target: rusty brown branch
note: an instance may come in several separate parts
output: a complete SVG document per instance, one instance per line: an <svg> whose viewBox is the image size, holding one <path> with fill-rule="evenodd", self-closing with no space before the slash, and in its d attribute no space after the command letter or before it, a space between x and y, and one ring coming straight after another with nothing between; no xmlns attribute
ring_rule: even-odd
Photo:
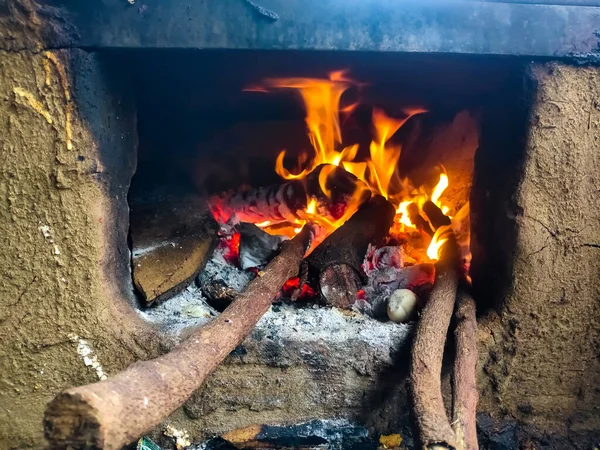
<svg viewBox="0 0 600 450"><path fill-rule="evenodd" d="M459 287L456 300L457 305L455 313L456 325L455 331L456 351L453 373L453 428L458 441L464 444L463 450L479 450L476 430L476 410L478 398L476 379L476 368L478 356L476 335L477 331L476 308L474 299L464 287Z"/></svg>
<svg viewBox="0 0 600 450"><path fill-rule="evenodd" d="M445 410L441 388L441 379L442 361L446 338L454 307L459 276L458 248L452 234L450 239L443 245L440 259L436 265L436 274L433 288L429 300L421 314L418 324L412 350L410 368L410 381L414 412L423 449L446 448L457 448L457 440Z"/></svg>

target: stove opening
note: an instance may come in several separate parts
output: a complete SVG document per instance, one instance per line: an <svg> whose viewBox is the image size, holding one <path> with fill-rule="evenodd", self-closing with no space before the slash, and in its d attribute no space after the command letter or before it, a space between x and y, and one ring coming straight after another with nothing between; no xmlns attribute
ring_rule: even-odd
<svg viewBox="0 0 600 450"><path fill-rule="evenodd" d="M382 321L407 322L414 320L430 295L441 248L452 239L465 278L473 284L481 311L502 297L501 273L509 273L510 259L497 252L499 238L505 240L504 254L510 254L511 227L498 231L496 212L489 210L489 197L513 189L518 180L519 142L524 116L508 93L519 92L522 67L515 59L330 52L186 51L127 53L136 86L139 142L137 170L130 189L132 274L145 318L175 332L204 321L224 310L277 253L282 242L293 237L309 222L317 232L298 276L287 281L279 297L284 308L333 306ZM502 123L511 136L496 135L495 123ZM471 271L471 249L482 258ZM471 223L486 208L486 219ZM481 238L473 246L471 230ZM498 151L500 141L508 147Z"/></svg>

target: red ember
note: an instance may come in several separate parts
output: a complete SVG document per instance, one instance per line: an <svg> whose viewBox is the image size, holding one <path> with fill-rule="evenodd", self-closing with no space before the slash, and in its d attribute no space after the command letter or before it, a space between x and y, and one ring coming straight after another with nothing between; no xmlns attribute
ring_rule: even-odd
<svg viewBox="0 0 600 450"><path fill-rule="evenodd" d="M304 283L300 289L300 278L299 277L290 278L282 287L282 291L285 296L291 298L299 288L300 292L296 299L302 301L316 296L317 294L308 284Z"/></svg>
<svg viewBox="0 0 600 450"><path fill-rule="evenodd" d="M219 244L219 248L224 249L223 255L226 261L239 267L239 251L241 235L237 232L230 236L221 238Z"/></svg>

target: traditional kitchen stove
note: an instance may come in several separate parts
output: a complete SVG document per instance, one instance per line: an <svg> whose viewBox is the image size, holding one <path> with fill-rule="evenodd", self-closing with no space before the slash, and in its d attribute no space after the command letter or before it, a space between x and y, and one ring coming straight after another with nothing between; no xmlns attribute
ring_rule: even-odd
<svg viewBox="0 0 600 450"><path fill-rule="evenodd" d="M64 414L86 403L85 391L69 391L47 407L45 432L53 447L114 448L139 436L147 413L157 425L172 408L166 403L192 382L169 352L176 344L196 338L201 325L220 322L222 312L251 285L272 276L274 263L294 273L273 288L274 303L246 338L191 397L138 445L178 446L255 448L297 446L301 448L419 448L420 443L463 441L455 421L475 413L472 393L479 393L477 428L480 448L589 448L599 442L598 394L600 334L598 236L599 48L600 11L593 1L568 2L390 1L204 1L112 0L101 3L16 1L1 7L0 88L4 95L1 223L6 245L0 334L9 345L2 351L3 383L0 394L0 441L16 448L39 447L43 442L42 417L48 401L66 389L113 377L133 363L167 354L170 364L133 382L150 389L124 390L72 421ZM311 235L308 253L295 271L283 250L299 244L302 228ZM445 417L441 393L446 400L455 396L452 424ZM455 298L458 304L445 352L444 344ZM449 298L442 324L434 311ZM415 374L442 370L441 380ZM165 392L165 403L156 402L151 389ZM76 438L61 435L65 429L78 429ZM467 371L451 364L466 360ZM455 398L467 398L463 412Z"/></svg>

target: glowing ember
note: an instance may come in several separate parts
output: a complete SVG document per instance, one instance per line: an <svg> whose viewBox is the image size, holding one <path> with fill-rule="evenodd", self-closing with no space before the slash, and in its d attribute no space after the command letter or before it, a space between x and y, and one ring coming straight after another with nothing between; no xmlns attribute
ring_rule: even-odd
<svg viewBox="0 0 600 450"><path fill-rule="evenodd" d="M305 283L300 287L300 277L294 277L286 281L282 288L282 291L285 296L291 298L295 294L297 295L296 300L300 301L308 299L316 296L317 295L315 291L309 285ZM297 293L298 289L301 293Z"/></svg>
<svg viewBox="0 0 600 450"><path fill-rule="evenodd" d="M239 232L229 236L221 238L219 244L219 248L223 249L223 256L226 261L239 267L239 251L241 236Z"/></svg>

